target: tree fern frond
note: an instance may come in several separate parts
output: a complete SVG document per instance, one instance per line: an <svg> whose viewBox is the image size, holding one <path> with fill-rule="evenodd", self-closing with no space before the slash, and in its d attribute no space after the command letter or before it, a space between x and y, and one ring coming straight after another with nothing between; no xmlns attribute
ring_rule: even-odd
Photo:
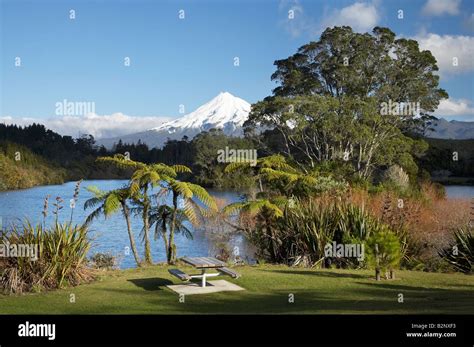
<svg viewBox="0 0 474 347"><path fill-rule="evenodd" d="M99 218L103 213L103 206L100 206L88 215L85 222L85 225L89 225L93 220Z"/></svg>
<svg viewBox="0 0 474 347"><path fill-rule="evenodd" d="M191 200L186 200L185 199L183 212L187 219L194 225L198 225L199 223L199 215L195 212L198 210Z"/></svg>
<svg viewBox="0 0 474 347"><path fill-rule="evenodd" d="M114 156L100 157L97 158L96 161L114 165L115 166L119 168L130 168L135 169L142 168L146 166L146 164L139 162L133 161L121 154L115 154Z"/></svg>
<svg viewBox="0 0 474 347"><path fill-rule="evenodd" d="M193 195L197 198L205 205L209 208L214 211L218 210L216 201L215 200L207 191L206 189L199 185L191 183L187 183L189 187L193 193Z"/></svg>
<svg viewBox="0 0 474 347"><path fill-rule="evenodd" d="M176 180L171 180L169 183L173 190L186 199L189 199L193 197L193 192L187 182L183 182Z"/></svg>
<svg viewBox="0 0 474 347"><path fill-rule="evenodd" d="M224 207L222 211L223 211L224 214L229 215L235 214L236 212L240 212L240 211L246 204L246 202L234 202L236 203L232 203Z"/></svg>
<svg viewBox="0 0 474 347"><path fill-rule="evenodd" d="M225 167L224 172L227 173L231 173L241 169L252 167L249 165L252 163L248 162L232 162L234 163L230 163Z"/></svg>
<svg viewBox="0 0 474 347"><path fill-rule="evenodd" d="M261 171L263 177L264 177L270 181L275 180L284 180L288 182L289 183L297 181L299 177L299 175L292 173L282 171L271 168L265 167L260 170L260 173Z"/></svg>
<svg viewBox="0 0 474 347"><path fill-rule="evenodd" d="M117 194L111 193L113 194L109 194L105 200L104 205L104 213L106 217L114 213L120 208L121 204L120 205L120 200Z"/></svg>
<svg viewBox="0 0 474 347"><path fill-rule="evenodd" d="M177 173L192 173L192 170L188 167L184 165L172 165L171 168Z"/></svg>

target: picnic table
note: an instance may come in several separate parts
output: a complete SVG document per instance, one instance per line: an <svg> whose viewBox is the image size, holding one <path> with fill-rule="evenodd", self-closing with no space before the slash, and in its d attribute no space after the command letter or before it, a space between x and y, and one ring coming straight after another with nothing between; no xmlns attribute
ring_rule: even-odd
<svg viewBox="0 0 474 347"><path fill-rule="evenodd" d="M222 275L227 275L233 278L239 277L239 274L228 268L227 268L225 263L215 258L211 257L183 257L182 261L196 268L201 270L201 273L196 275L189 275L178 269L172 269L168 271L175 276L184 281L188 281L193 278L201 279L201 287L206 287L206 279L209 277L214 277ZM218 271L218 272L209 273L206 271L210 269L214 269Z"/></svg>

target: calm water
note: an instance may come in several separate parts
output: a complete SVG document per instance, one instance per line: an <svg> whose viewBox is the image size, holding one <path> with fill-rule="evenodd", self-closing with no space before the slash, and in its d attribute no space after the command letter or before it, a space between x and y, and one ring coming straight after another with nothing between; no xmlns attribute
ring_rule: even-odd
<svg viewBox="0 0 474 347"><path fill-rule="evenodd" d="M445 186L448 198L474 198L474 186L461 186L452 185L448 186Z"/></svg>
<svg viewBox="0 0 474 347"><path fill-rule="evenodd" d="M0 215L4 227L26 217L36 223L42 221L43 200L46 195L50 195L49 204L49 214L47 218L47 223L54 223L54 217L51 213L56 196L62 197L64 201L64 207L60 214L60 220L69 221L71 210L68 203L73 194L75 183L71 182L61 185L42 186L23 190L0 192ZM125 221L120 212L106 219L102 217L92 222L91 227L91 235L94 241L91 254L98 252L108 252L118 257L122 269L136 266L131 252L127 255L126 249L130 246ZM203 230L194 230L194 239L188 239L181 235L176 235L176 242L179 256L210 256L215 255L215 249L213 241ZM94 181L90 180L82 183L80 193L73 216L73 223L82 223L91 210L84 211L84 202L93 195L84 188L93 185L103 190L108 190L121 187L125 184L126 180L102 180ZM151 234L151 244L154 261L165 261L165 255L163 241L159 239L155 241ZM211 194L217 198L226 199L229 203L240 200L238 193L233 192L211 191ZM141 225L139 217L134 217L132 225L139 251L143 249L139 236ZM231 247L238 246L242 257L247 255L247 246L242 238L234 237L231 241Z"/></svg>

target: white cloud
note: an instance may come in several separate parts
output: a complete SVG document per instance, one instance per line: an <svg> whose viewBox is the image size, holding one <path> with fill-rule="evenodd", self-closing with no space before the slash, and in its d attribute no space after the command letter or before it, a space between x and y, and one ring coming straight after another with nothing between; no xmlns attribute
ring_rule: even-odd
<svg viewBox="0 0 474 347"><path fill-rule="evenodd" d="M422 9L422 14L429 16L440 16L445 14L454 15L459 14L459 6L462 0L428 0Z"/></svg>
<svg viewBox="0 0 474 347"><path fill-rule="evenodd" d="M285 20L281 21L286 30L294 37L298 37L305 32L310 31L314 25L304 12L303 6L300 4L299 0L281 0L279 4L279 11L284 12Z"/></svg>
<svg viewBox="0 0 474 347"><path fill-rule="evenodd" d="M99 115L91 113L84 116L66 116L54 118L42 119L26 117L14 117L8 116L0 117L0 123L15 124L24 126L34 123L39 123L43 124L48 128L62 135L69 135L77 138L81 134L90 134L97 138L106 138L120 136L150 129L157 126L171 119L168 117L159 117L155 116L143 117L129 116L122 113L116 113L109 115Z"/></svg>
<svg viewBox="0 0 474 347"><path fill-rule="evenodd" d="M439 68L442 75L449 74L458 74L468 72L474 70L474 37L470 36L464 36L460 35L456 36L448 35L441 35L431 33L427 34L422 34L412 38L418 41L422 50L430 50L435 57ZM457 66L453 65L454 58L457 58Z"/></svg>
<svg viewBox="0 0 474 347"><path fill-rule="evenodd" d="M328 27L341 26L350 26L355 32L365 32L370 31L379 23L380 16L374 1L373 2L363 1L358 1L350 5L340 9L326 9L323 14L323 19L319 23L311 17L307 15L299 0L281 0L279 4L279 10L285 17L282 23L286 30L294 37L298 37L303 34L307 34L312 37L318 35Z"/></svg>
<svg viewBox="0 0 474 347"><path fill-rule="evenodd" d="M438 117L451 117L456 116L456 119L461 120L474 120L474 106L471 100L463 99L456 99L450 98L441 100L437 110L435 111L434 115Z"/></svg>
<svg viewBox="0 0 474 347"><path fill-rule="evenodd" d="M378 11L374 3L364 2L357 2L341 9L334 9L326 16L322 24L324 28L329 27L346 25L352 27L354 31L361 32L371 31L377 24L380 18Z"/></svg>

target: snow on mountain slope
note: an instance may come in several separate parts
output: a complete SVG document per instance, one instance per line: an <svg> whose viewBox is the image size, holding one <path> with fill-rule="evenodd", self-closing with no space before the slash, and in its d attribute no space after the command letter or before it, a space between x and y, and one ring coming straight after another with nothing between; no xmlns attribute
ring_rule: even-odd
<svg viewBox="0 0 474 347"><path fill-rule="evenodd" d="M111 148L120 139L125 143L135 143L139 140L151 147L162 147L168 139L175 140L179 140L186 136L191 139L202 131L208 131L213 128L218 128L223 130L226 135L233 136L243 136L242 125L247 120L251 106L248 102L227 92L222 92L211 100L194 111L180 118L164 123L159 126L146 131L119 137L99 140L97 142L101 145Z"/></svg>
<svg viewBox="0 0 474 347"><path fill-rule="evenodd" d="M222 92L212 100L198 108L198 109L180 118L163 124L155 128L151 129L157 131L166 130L171 133L176 129L197 128L205 130L210 127L221 128L225 128L230 122L241 127L247 118L250 111L250 104L244 100L234 96L227 92Z"/></svg>

